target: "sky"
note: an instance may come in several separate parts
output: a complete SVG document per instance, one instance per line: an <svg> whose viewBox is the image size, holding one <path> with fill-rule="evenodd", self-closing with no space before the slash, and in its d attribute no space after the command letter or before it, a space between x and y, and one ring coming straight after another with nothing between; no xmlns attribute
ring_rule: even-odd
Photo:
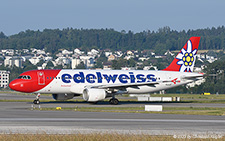
<svg viewBox="0 0 225 141"><path fill-rule="evenodd" d="M156 31L160 28L168 26L173 30L181 31L182 30L210 28L214 27L223 26L225 23L224 13L225 15L225 0L219 0L214 1L210 0L138 0L0 0L0 31L9 36L29 29L34 30L52 29L75 28L91 29L112 28L117 31L121 31L123 30L128 31L130 30L135 33L144 31L145 30Z"/></svg>

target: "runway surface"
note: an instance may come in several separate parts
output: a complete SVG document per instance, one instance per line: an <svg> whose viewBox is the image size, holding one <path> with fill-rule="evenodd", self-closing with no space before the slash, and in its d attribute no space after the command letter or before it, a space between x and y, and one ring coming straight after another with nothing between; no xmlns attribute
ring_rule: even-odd
<svg viewBox="0 0 225 141"><path fill-rule="evenodd" d="M137 100L137 98L135 97L119 97L119 101L121 99L125 100L118 103L120 104L115 106L120 107L138 107L143 106L147 104L156 105L161 104L159 105L163 105L163 107L216 107L221 108L225 107L225 103L169 103L171 102L167 103L149 102L145 102L135 101L132 102L128 100ZM51 97L53 96L47 96L43 94L40 98L41 104L42 105L45 107L54 107L58 106L65 107L72 107L79 106L86 107L90 107L90 104L84 101L82 97L75 97L73 100L75 101L56 101ZM29 100L31 105L33 103L31 102L35 99L35 95L33 94L26 94L26 95L7 93L0 93L0 100ZM104 102L100 102L96 105L91 105L93 107L109 107L113 106L111 105L106 101ZM49 100L49 102L44 102L41 100Z"/></svg>
<svg viewBox="0 0 225 141"><path fill-rule="evenodd" d="M117 133L121 134L125 133L138 134L163 135L189 135L194 136L203 135L207 136L212 135L225 136L225 116L212 116L190 115L155 114L127 113L93 112L62 111L48 111L30 110L31 102L0 102L0 133L37 133L58 134L85 133ZM82 102L78 103L74 102L64 103L47 102L40 105L43 107L51 107L58 106L67 107L78 106L112 106L105 102L98 105L91 105L87 103ZM174 105L180 106L184 106L183 103L166 103L165 106ZM132 103L122 104L117 106L122 106L126 105L128 108ZM144 105L143 103L135 103L134 106L137 106ZM222 104L214 105L208 106L225 106ZM163 104L161 103L154 103L157 104Z"/></svg>

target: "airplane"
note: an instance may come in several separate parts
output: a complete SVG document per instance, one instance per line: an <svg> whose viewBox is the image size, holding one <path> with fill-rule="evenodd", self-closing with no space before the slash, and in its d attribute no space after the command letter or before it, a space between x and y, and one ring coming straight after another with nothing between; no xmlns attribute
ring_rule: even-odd
<svg viewBox="0 0 225 141"><path fill-rule="evenodd" d="M41 70L31 70L20 74L18 78L10 82L9 87L13 90L21 92L29 93L33 93L37 96L33 102L35 104L39 104L40 102L39 98L41 94L51 94L55 100L67 100L77 96L81 96L82 94L84 100L91 103L96 103L110 97L109 103L116 105L119 103L119 100L115 97L120 94L139 94L150 93L154 92L173 88L179 86L184 85L203 78L204 73L199 73L193 72L195 62L199 44L200 40L200 37L191 37L183 47L177 55L169 66L163 70L95 70L88 70L66 69L57 69L50 70L45 69Z"/></svg>

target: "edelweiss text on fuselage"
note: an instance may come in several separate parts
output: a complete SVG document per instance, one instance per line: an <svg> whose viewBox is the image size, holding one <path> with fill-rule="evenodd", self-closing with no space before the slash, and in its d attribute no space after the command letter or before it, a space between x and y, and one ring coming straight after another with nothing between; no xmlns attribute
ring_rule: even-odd
<svg viewBox="0 0 225 141"><path fill-rule="evenodd" d="M66 74L62 74L62 81L65 83L71 83L71 81L74 81L76 83L85 83L85 81L89 83L102 83L104 79L105 79L107 83L111 83L109 82L115 83L117 79L122 83L140 83L147 82L156 81L155 75L153 74L146 74L148 75L140 74L134 74L133 72L129 72L129 74L103 74L100 72L96 72L95 74L91 73L85 74L82 72L80 72L73 75L67 73Z"/></svg>

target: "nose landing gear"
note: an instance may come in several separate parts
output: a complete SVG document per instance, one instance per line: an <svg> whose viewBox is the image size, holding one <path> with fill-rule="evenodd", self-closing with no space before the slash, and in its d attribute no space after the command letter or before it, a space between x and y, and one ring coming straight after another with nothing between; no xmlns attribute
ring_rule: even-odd
<svg viewBox="0 0 225 141"><path fill-rule="evenodd" d="M40 93L39 93L34 95L36 95L36 99L32 102L35 104L40 104L40 99L39 101Z"/></svg>

